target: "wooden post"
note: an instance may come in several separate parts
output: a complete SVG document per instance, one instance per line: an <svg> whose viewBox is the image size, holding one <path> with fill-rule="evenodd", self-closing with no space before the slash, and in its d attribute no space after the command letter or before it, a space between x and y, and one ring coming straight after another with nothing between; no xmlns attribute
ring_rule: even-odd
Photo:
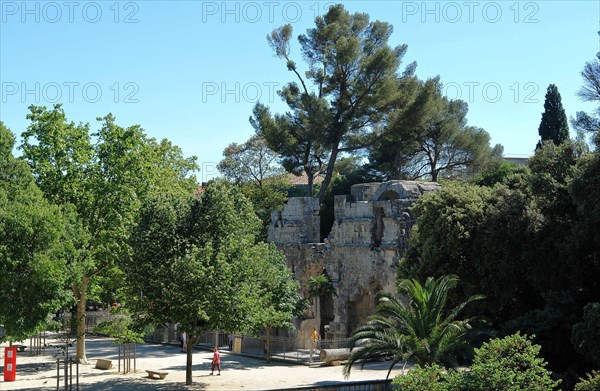
<svg viewBox="0 0 600 391"><path fill-rule="evenodd" d="M66 359L64 362L64 379L65 391L68 391L68 367Z"/></svg>
<svg viewBox="0 0 600 391"><path fill-rule="evenodd" d="M127 358L126 365L126 373L129 373L130 371L131 352L131 348L130 343L126 343Z"/></svg>
<svg viewBox="0 0 600 391"><path fill-rule="evenodd" d="M72 371L73 362L71 358L69 361L69 381L70 385L69 390L72 390L73 387Z"/></svg>

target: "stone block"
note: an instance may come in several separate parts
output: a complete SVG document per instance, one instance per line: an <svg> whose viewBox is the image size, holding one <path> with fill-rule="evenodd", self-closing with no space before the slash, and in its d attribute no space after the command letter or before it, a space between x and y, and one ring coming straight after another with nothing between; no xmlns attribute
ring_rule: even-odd
<svg viewBox="0 0 600 391"><path fill-rule="evenodd" d="M96 365L95 368L97 369L106 370L110 370L112 367L112 362L111 360L103 359L99 359L96 361Z"/></svg>

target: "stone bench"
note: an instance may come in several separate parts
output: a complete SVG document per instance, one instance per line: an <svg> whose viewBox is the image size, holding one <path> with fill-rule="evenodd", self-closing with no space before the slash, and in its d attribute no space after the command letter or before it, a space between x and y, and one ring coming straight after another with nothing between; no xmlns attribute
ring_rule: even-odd
<svg viewBox="0 0 600 391"><path fill-rule="evenodd" d="M112 368L112 362L111 360L103 359L97 359L95 368L98 369L104 370L108 370Z"/></svg>
<svg viewBox="0 0 600 391"><path fill-rule="evenodd" d="M158 371L146 370L147 374L148 372L148 377L154 379L164 379L168 374L168 372L162 371Z"/></svg>

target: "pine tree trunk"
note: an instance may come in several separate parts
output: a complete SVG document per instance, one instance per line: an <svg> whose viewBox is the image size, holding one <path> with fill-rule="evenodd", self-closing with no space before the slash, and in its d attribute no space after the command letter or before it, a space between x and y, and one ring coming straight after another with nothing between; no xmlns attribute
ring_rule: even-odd
<svg viewBox="0 0 600 391"><path fill-rule="evenodd" d="M307 176L307 196L309 197L313 197L314 191L314 174L311 169L306 169L305 167L305 172Z"/></svg>
<svg viewBox="0 0 600 391"><path fill-rule="evenodd" d="M331 181L333 175L335 162L336 162L339 151L338 143L336 143L332 149L325 176L320 188L318 196L319 201L319 205L321 205L325 196L328 187Z"/></svg>

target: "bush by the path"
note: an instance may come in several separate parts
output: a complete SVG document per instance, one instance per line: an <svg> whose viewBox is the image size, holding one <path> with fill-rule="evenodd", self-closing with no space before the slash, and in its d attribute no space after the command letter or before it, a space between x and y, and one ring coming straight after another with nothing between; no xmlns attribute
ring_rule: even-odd
<svg viewBox="0 0 600 391"><path fill-rule="evenodd" d="M475 351L475 357L470 371L460 372L445 372L440 366L414 367L404 376L397 376L392 383L404 391L487 391L491 390L514 391L526 390L531 391L544 391L557 389L560 380L552 380L550 371L545 368L547 364L543 359L539 357L540 346L531 343L531 339L518 333L501 339L493 339ZM597 390L597 388L582 388L580 391Z"/></svg>
<svg viewBox="0 0 600 391"><path fill-rule="evenodd" d="M587 379L581 379L576 385L574 391L596 391L600 390L600 371L593 371L587 374Z"/></svg>

